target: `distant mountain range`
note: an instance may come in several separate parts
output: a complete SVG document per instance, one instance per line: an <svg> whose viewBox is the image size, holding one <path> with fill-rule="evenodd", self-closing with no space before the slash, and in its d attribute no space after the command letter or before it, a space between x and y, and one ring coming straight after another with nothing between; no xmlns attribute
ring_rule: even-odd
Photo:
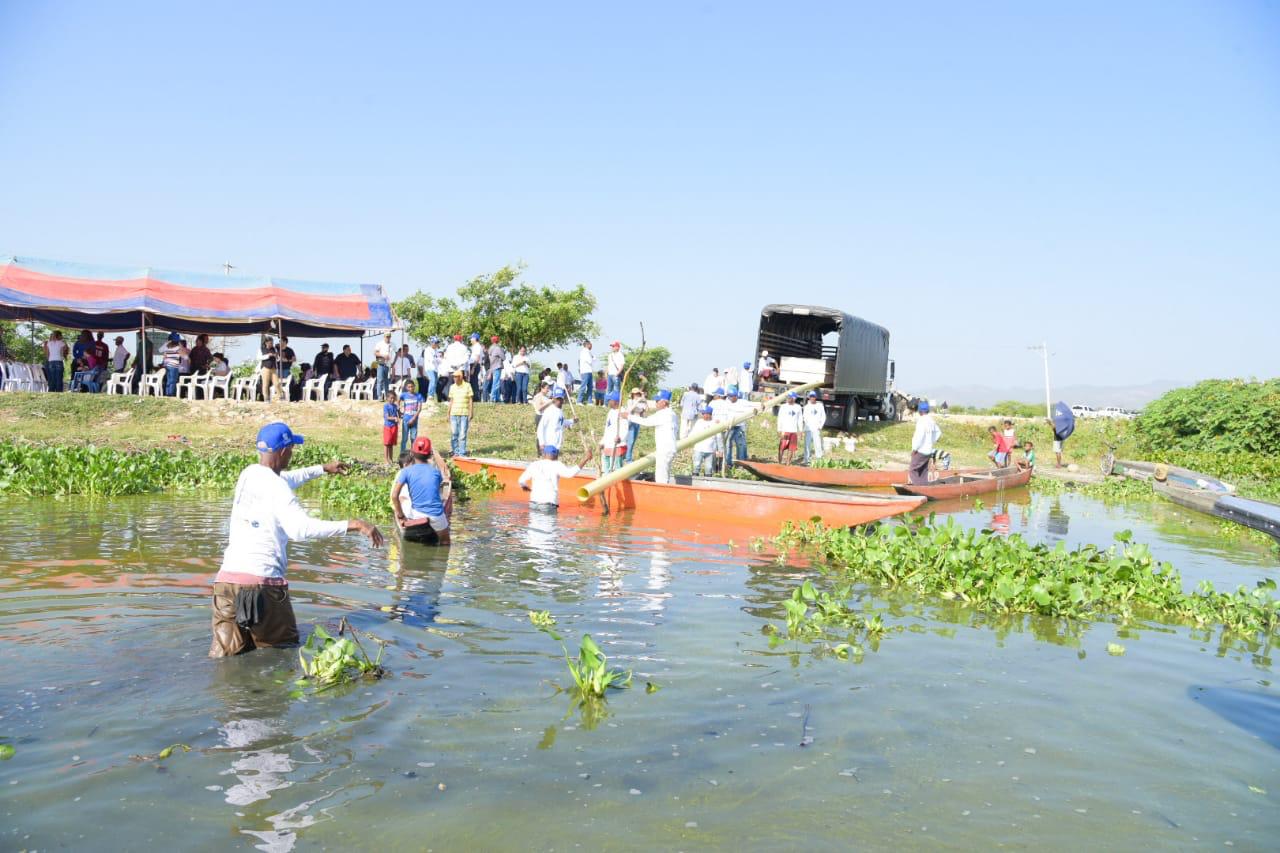
<svg viewBox="0 0 1280 853"><path fill-rule="evenodd" d="M1084 404L1097 408L1115 406L1137 410L1171 390L1193 383L1167 380L1156 380L1145 384L1108 386L1094 385L1065 385L1052 388L1053 401L1064 400L1070 405ZM945 400L950 404L983 407L988 407L999 401L1044 402L1044 388L1018 387L1001 389L977 385L951 385L925 388L898 389L907 393L928 398L940 402Z"/></svg>

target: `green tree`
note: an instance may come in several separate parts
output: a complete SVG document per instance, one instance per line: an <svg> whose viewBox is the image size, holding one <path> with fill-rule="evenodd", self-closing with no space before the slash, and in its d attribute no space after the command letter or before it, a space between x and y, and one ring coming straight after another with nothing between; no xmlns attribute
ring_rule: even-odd
<svg viewBox="0 0 1280 853"><path fill-rule="evenodd" d="M446 339L456 334L482 333L486 342L491 335L498 335L509 349L524 346L531 352L570 345L599 333L599 326L590 318L597 305L595 297L581 284L567 291L548 286L532 286L520 280L525 267L506 265L492 274L475 277L458 290L457 298L437 297L418 292L394 304L395 313L407 323L409 333L420 341L434 335Z"/></svg>
<svg viewBox="0 0 1280 853"><path fill-rule="evenodd" d="M645 391L651 395L661 388L662 381L671 368L671 353L667 348L660 346L646 346L642 354L638 347L634 348L624 343L623 350L627 366L630 370L628 381L628 390L633 387L643 387ZM645 381L641 386L641 375Z"/></svg>
<svg viewBox="0 0 1280 853"><path fill-rule="evenodd" d="M27 363L43 363L45 359L42 344L49 336L49 329L40 324L34 324L34 343L32 337L32 324L22 322L0 321L0 347L11 360Z"/></svg>

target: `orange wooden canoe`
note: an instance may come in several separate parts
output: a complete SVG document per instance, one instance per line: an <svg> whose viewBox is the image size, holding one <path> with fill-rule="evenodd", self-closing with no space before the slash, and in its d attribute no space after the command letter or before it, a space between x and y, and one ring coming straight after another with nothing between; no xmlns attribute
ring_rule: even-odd
<svg viewBox="0 0 1280 853"><path fill-rule="evenodd" d="M727 479L678 476L674 485L624 479L602 491L611 513L632 510L637 517L661 516L680 518L688 525L704 522L737 527L751 527L770 534L786 521L805 521L818 516L829 526L852 526L905 513L923 504L924 498L866 494L836 490ZM516 481L529 463L506 460L456 457L451 460L462 471L473 473L486 469L502 483L501 499L528 500ZM576 491L594 479L594 471L560 480L560 510L601 513L605 510L599 495L580 503Z"/></svg>
<svg viewBox="0 0 1280 853"><path fill-rule="evenodd" d="M752 460L735 463L762 478L774 482L808 486L847 487L890 487L908 482L908 470L814 468ZM960 469L950 472L940 472L940 476L949 476L978 473L986 469Z"/></svg>
<svg viewBox="0 0 1280 853"><path fill-rule="evenodd" d="M942 478L926 485L895 484L893 489L902 495L914 495L923 496L931 500L968 497L980 494L1015 488L1027 485L1032 477L1032 469L1001 468L987 471L981 474L968 474Z"/></svg>

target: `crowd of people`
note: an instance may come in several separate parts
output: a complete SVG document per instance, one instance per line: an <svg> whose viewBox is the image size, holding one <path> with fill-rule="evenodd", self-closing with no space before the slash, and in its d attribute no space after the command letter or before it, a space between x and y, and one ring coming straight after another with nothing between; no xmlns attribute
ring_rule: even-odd
<svg viewBox="0 0 1280 853"><path fill-rule="evenodd" d="M96 393L104 391L111 376L127 374L130 388L135 393L144 376L158 370L165 371L162 386L164 396L176 396L179 378L188 375L229 375L230 365L222 352L210 352L208 335L196 335L193 345L177 332L170 333L158 355L149 341L141 346L134 344L140 352L130 353L123 335L116 335L112 346L106 343L104 331L82 330L74 344L68 345L61 331L55 329L43 344L44 360L43 370L48 389L52 392L66 391Z"/></svg>

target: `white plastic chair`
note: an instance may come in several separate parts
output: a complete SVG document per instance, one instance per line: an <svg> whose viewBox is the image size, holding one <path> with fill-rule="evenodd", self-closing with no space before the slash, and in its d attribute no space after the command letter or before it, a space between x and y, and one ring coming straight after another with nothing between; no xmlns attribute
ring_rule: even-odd
<svg viewBox="0 0 1280 853"><path fill-rule="evenodd" d="M30 390L40 392L47 392L49 389L42 365L34 364L26 365L29 376Z"/></svg>
<svg viewBox="0 0 1280 853"><path fill-rule="evenodd" d="M113 373L108 380L106 387L106 394L129 394L131 389L131 384L132 372L121 372L119 373Z"/></svg>
<svg viewBox="0 0 1280 853"><path fill-rule="evenodd" d="M375 379L369 379L362 382L354 383L351 387L349 397L353 400L372 400L375 384Z"/></svg>
<svg viewBox="0 0 1280 853"><path fill-rule="evenodd" d="M324 385L325 380L323 376L305 381L302 399L306 401L312 400L317 401L323 401L325 396Z"/></svg>
<svg viewBox="0 0 1280 853"><path fill-rule="evenodd" d="M351 392L354 381L351 377L347 379L335 380L330 384L329 395L329 400L336 400L342 398L351 399Z"/></svg>
<svg viewBox="0 0 1280 853"><path fill-rule="evenodd" d="M192 374L187 374L179 377L176 384L175 396L179 398L186 397L194 400L196 390L202 388L203 382L203 377Z"/></svg>
<svg viewBox="0 0 1280 853"><path fill-rule="evenodd" d="M224 398L230 398L231 394L230 386L231 378L230 374L221 376L209 374L206 379L204 387L205 399L215 399L217 389L221 389Z"/></svg>
<svg viewBox="0 0 1280 853"><path fill-rule="evenodd" d="M246 400L253 401L255 394L255 388L256 376L236 378L231 385L231 398L237 400Z"/></svg>
<svg viewBox="0 0 1280 853"><path fill-rule="evenodd" d="M146 396L150 395L159 397L164 396L164 387L165 371L163 367L156 371L143 377L142 382L142 396Z"/></svg>

